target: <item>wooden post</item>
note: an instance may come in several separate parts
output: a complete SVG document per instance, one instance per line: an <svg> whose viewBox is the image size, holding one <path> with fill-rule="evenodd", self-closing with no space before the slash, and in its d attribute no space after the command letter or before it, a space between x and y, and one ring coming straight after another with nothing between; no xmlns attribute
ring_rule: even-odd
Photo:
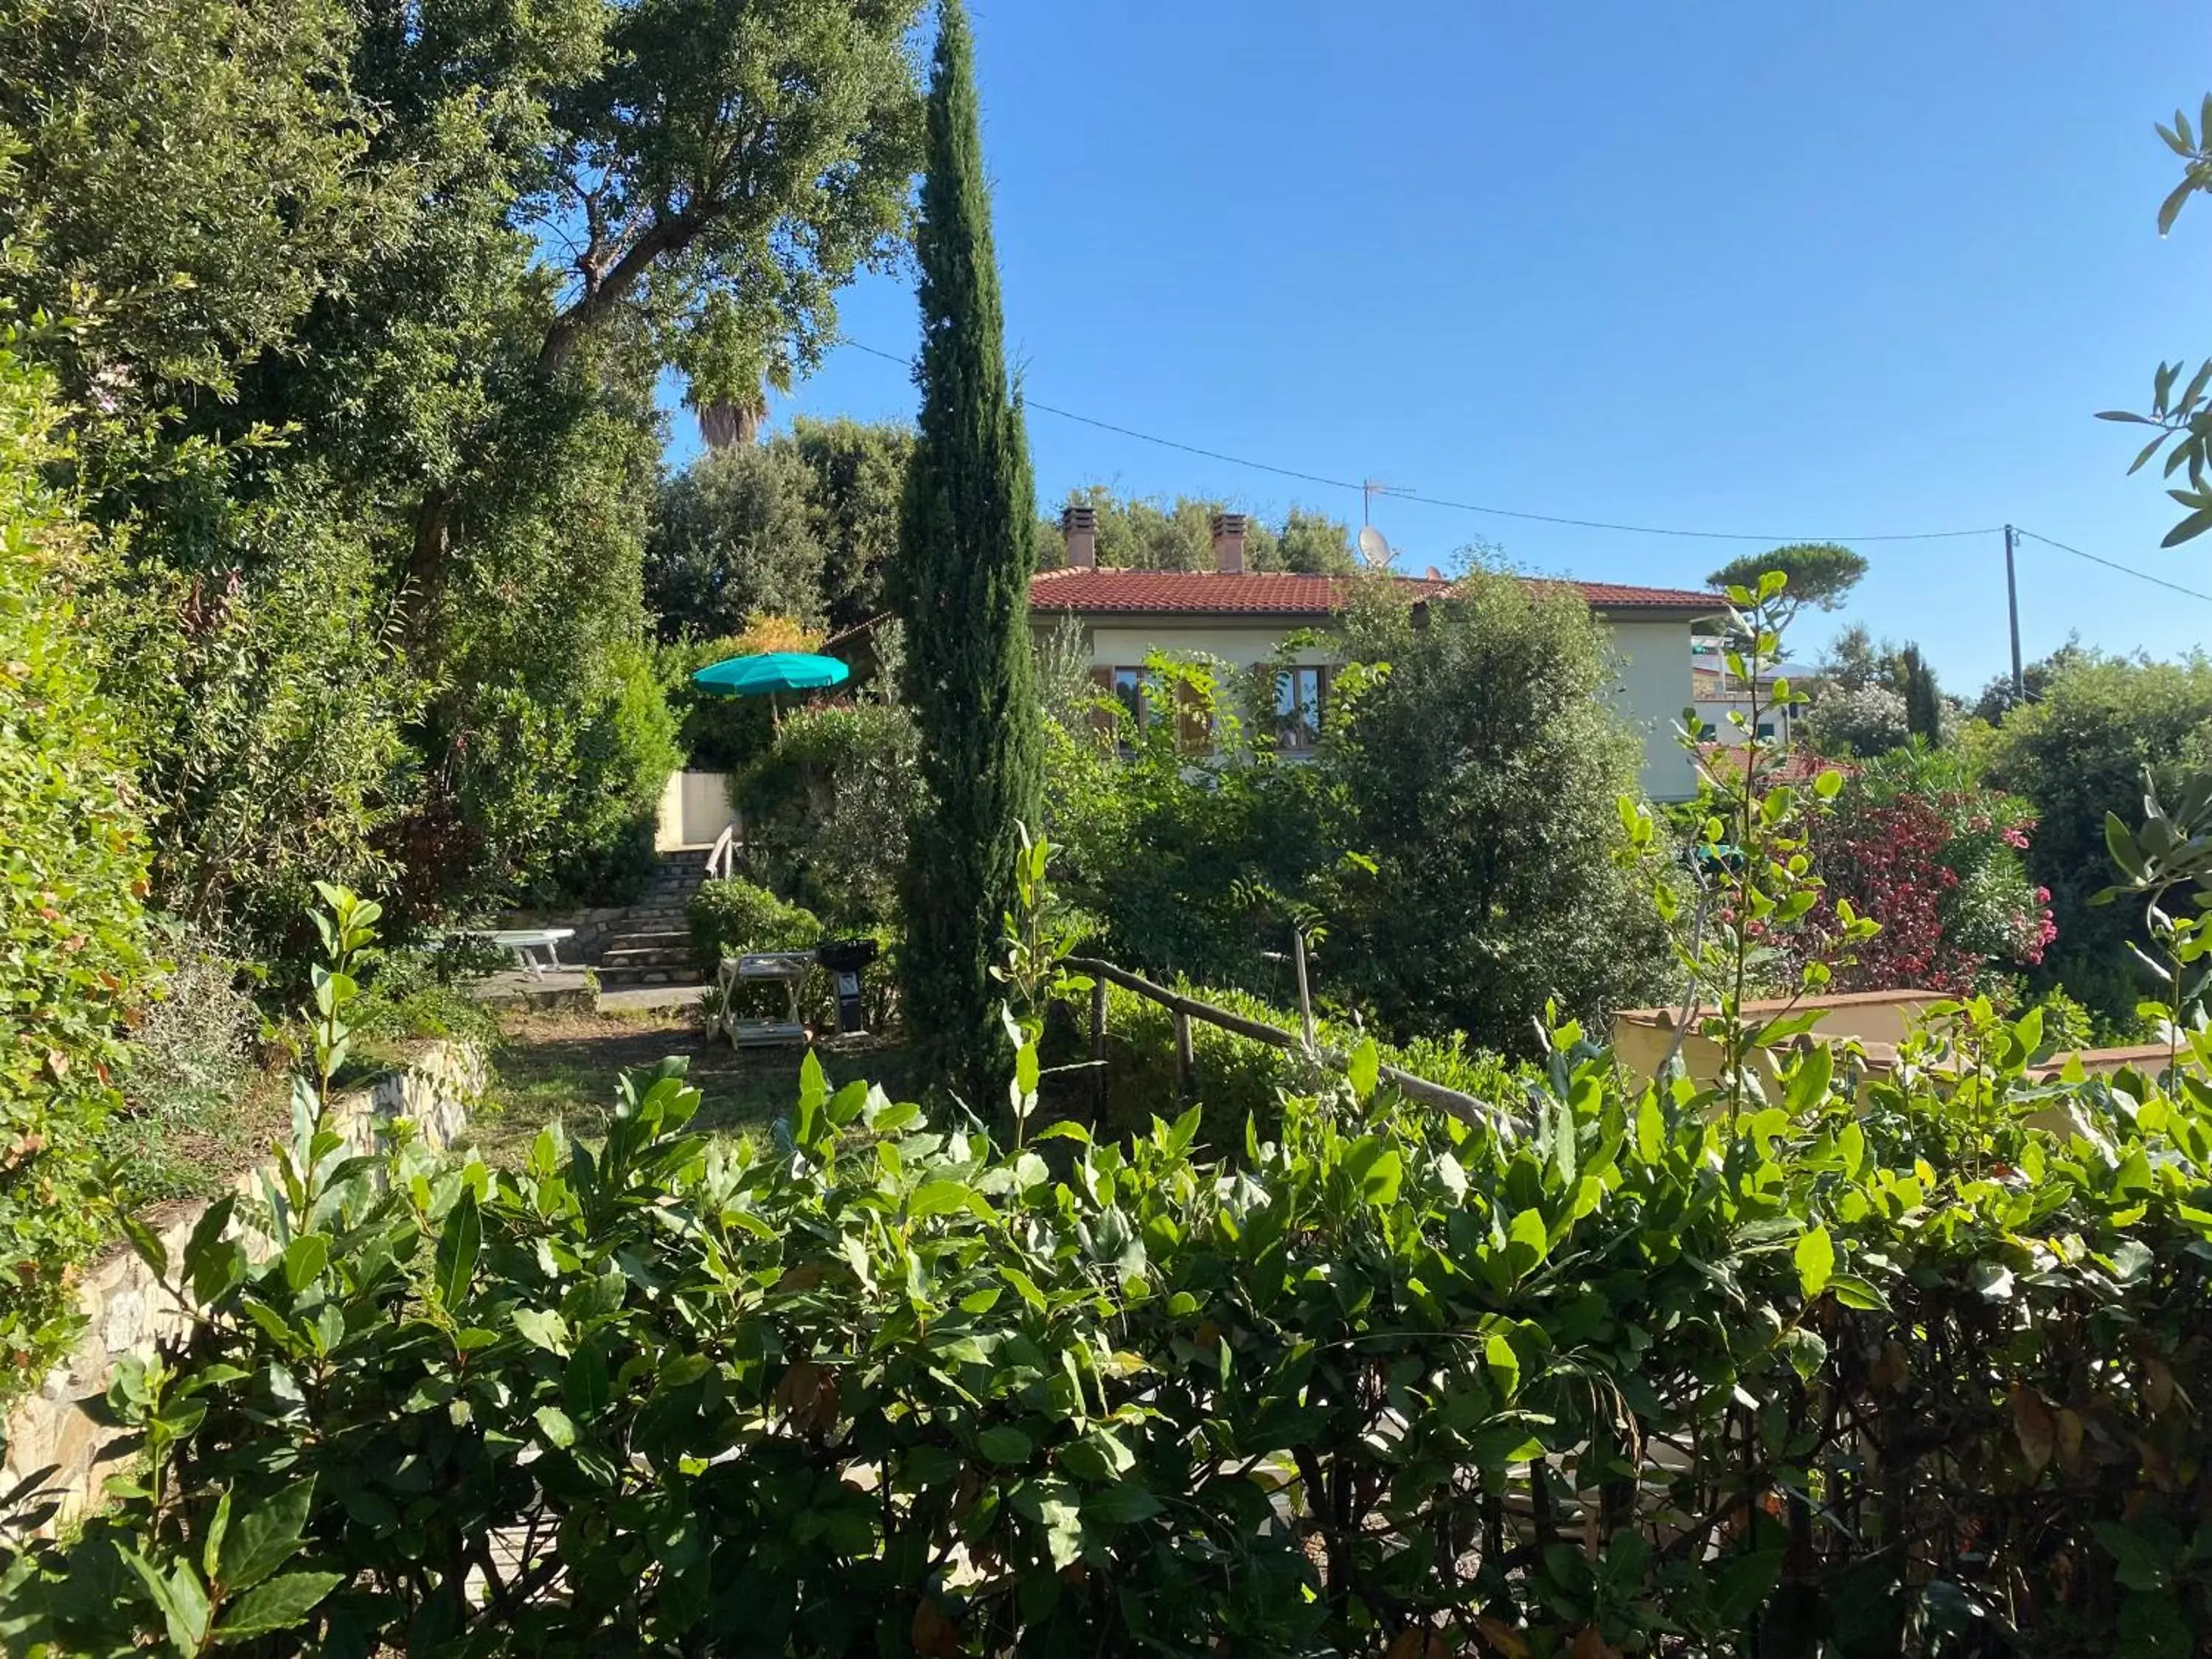
<svg viewBox="0 0 2212 1659"><path fill-rule="evenodd" d="M1102 978L1095 978L1092 983L1091 1016L1091 1053L1093 1064L1092 1091L1094 1124L1103 1120L1107 1102L1107 1014L1108 999L1107 982Z"/></svg>
<svg viewBox="0 0 2212 1659"><path fill-rule="evenodd" d="M1293 926L1294 961L1297 988L1304 1045L1309 1059L1318 1054L1317 1032L1310 992L1306 945L1302 929Z"/></svg>
<svg viewBox="0 0 2212 1659"><path fill-rule="evenodd" d="M1179 1007L1174 1012L1174 1030L1176 1051L1177 1087L1179 1097L1188 1101L1194 1091L1194 1061L1191 1020L1188 1013Z"/></svg>

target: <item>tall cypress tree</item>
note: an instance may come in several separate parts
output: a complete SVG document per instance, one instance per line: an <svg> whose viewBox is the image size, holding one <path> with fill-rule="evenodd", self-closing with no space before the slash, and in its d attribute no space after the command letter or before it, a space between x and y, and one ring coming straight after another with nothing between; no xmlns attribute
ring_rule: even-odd
<svg viewBox="0 0 2212 1659"><path fill-rule="evenodd" d="M1935 675L1917 646L1908 646L1902 654L1901 672L1909 733L1924 738L1932 747L1941 743L1941 699Z"/></svg>
<svg viewBox="0 0 2212 1659"><path fill-rule="evenodd" d="M969 31L960 0L943 0L927 118L927 160L916 237L923 337L917 375L922 393L918 440L904 496L894 589L906 629L906 693L918 719L925 802L913 826L905 877L904 1017L921 1054L939 1078L978 1108L1001 1097L1005 1050L990 972L1014 894L1021 824L1036 825L1042 806L1041 732L1028 620L1028 586L1034 569L1036 507L1022 415L1008 388L1002 309L981 148Z"/></svg>

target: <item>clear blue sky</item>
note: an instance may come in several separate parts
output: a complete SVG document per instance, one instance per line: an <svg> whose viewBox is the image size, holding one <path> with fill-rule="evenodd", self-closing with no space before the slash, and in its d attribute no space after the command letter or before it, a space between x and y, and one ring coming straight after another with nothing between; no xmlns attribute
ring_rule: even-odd
<svg viewBox="0 0 2212 1659"><path fill-rule="evenodd" d="M2017 524L2212 593L2212 540L2160 552L2173 511L2151 477L2124 478L2131 432L2090 418L2099 408L2142 406L2158 358L2212 352L2205 306L2212 202L2200 199L2164 242L2152 220L2178 168L2151 126L2212 86L2212 9L2173 0L1866 0L1820 7L1753 0L1560 7L1456 0L1346 7L1304 0L1133 0L1115 6L972 0L1011 346L1033 398L1182 442L1334 478L1381 477L1434 496L1577 518L1803 538ZM1875 566L1848 615L1927 647L1949 686L1970 692L2006 662L2001 544L1996 538L1858 544ZM1393 501L1376 518L1416 568L1485 538L1523 568L1608 580L1684 585L1752 544L1680 540L1553 526ZM2212 608L2027 543L2022 556L2021 624L2031 658L2077 631L2092 644L2172 655L2212 634ZM1042 496L1096 480L1134 495L1226 494L1271 512L1297 500L1357 521L1359 497L1145 444L1036 412L1030 427ZM899 366L844 349L775 411L909 418L916 395ZM917 329L907 281L871 279L843 307L849 338L906 353Z"/></svg>

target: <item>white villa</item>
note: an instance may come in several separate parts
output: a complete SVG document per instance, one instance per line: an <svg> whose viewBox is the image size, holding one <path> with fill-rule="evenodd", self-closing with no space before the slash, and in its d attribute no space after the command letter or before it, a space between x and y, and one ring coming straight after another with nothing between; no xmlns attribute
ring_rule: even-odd
<svg viewBox="0 0 2212 1659"><path fill-rule="evenodd" d="M1136 696L1148 655L1204 656L1245 668L1268 661L1291 633L1325 628L1341 608L1346 582L1328 576L1248 571L1244 561L1244 515L1219 514L1214 526L1215 570L1194 572L1097 568L1095 519L1092 508L1077 507L1062 515L1069 559L1065 568L1039 574L1031 586L1032 626L1044 637L1073 622L1079 629L1095 678L1126 697ZM1693 701L1691 652L1693 625L1726 608L1712 592L1571 581L1612 633L1620 671L1614 700L1644 741L1644 786L1655 800L1686 799L1696 793L1692 769L1676 741L1674 729ZM1280 685L1278 711L1290 730L1316 732L1333 662L1325 648L1298 651ZM1449 589L1449 581L1432 574L1427 578L1400 577L1419 600Z"/></svg>

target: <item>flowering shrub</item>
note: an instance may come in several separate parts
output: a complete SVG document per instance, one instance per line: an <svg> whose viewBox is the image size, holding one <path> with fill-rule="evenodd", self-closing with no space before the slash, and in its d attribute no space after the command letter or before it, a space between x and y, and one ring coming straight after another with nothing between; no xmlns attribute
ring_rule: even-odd
<svg viewBox="0 0 2212 1659"><path fill-rule="evenodd" d="M1983 785L1966 763L1954 757L1911 749L1869 763L1849 780L1812 835L1811 856L1827 884L1810 929L1820 949L1835 931L1838 901L1882 924L1881 934L1859 947L1857 963L1838 973L1836 988L1845 990L1914 986L1954 994L1985 988L2008 968L2037 965L2056 934L2047 890L2029 882L2021 856L2034 821L2027 803Z"/></svg>

